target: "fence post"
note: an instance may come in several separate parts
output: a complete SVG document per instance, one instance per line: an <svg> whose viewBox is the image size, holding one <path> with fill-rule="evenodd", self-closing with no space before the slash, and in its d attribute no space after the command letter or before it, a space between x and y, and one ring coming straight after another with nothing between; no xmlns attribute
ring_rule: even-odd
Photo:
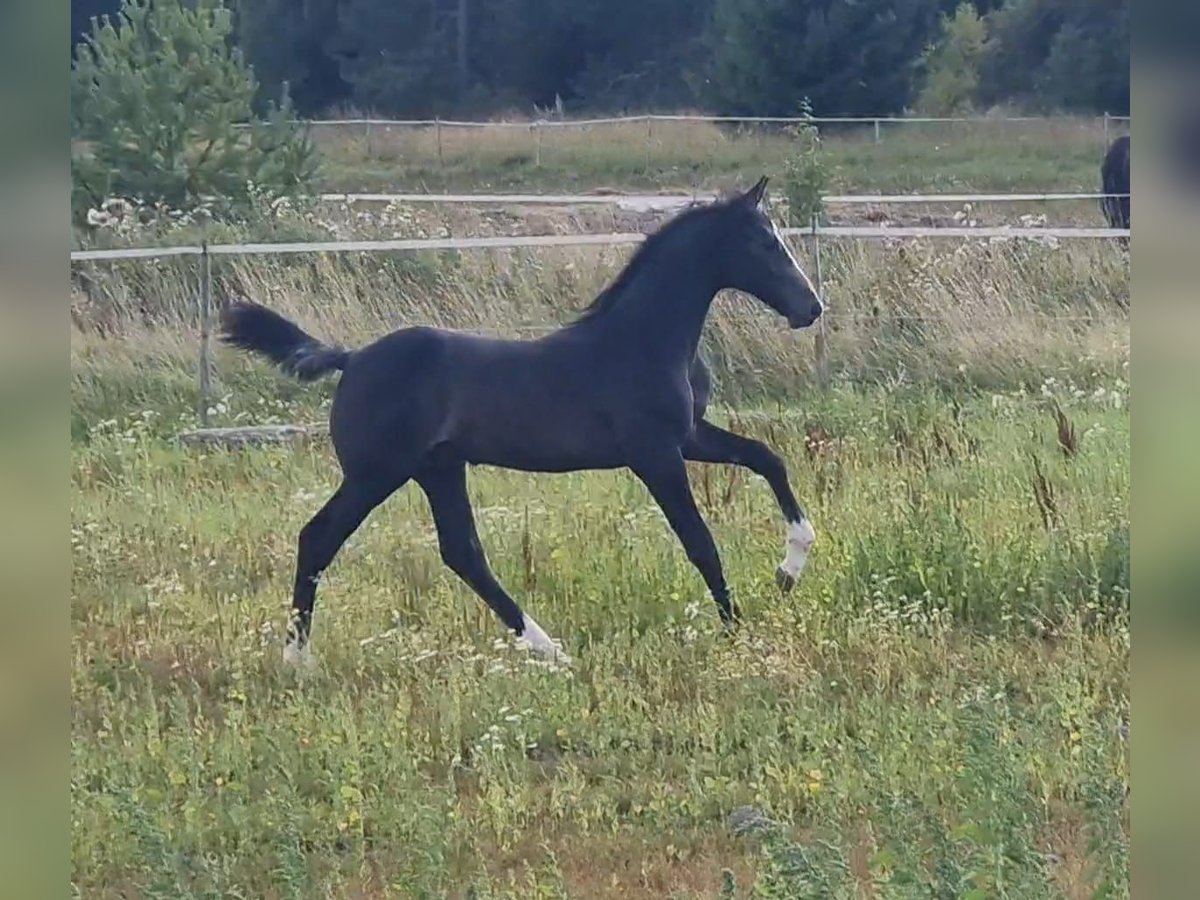
<svg viewBox="0 0 1200 900"><path fill-rule="evenodd" d="M209 423L208 413L211 396L211 328L212 284L211 257L208 250L207 236L202 241L199 302L200 336L199 369L199 416L202 427L207 427Z"/></svg>
<svg viewBox="0 0 1200 900"><path fill-rule="evenodd" d="M1107 147L1109 140L1109 115L1106 109L1103 113L1103 137L1105 146Z"/></svg>
<svg viewBox="0 0 1200 900"><path fill-rule="evenodd" d="M541 163L541 130L539 127L539 123L535 121L531 124L530 129L532 133L534 141L534 161L535 167L540 167Z"/></svg>
<svg viewBox="0 0 1200 900"><path fill-rule="evenodd" d="M648 172L651 168L653 135L653 118L647 115L646 146L646 168Z"/></svg>
<svg viewBox="0 0 1200 900"><path fill-rule="evenodd" d="M436 146L439 166L444 166L444 161L441 124L440 117L435 117L435 126Z"/></svg>
<svg viewBox="0 0 1200 900"><path fill-rule="evenodd" d="M817 321L814 339L814 346L818 383L823 389L828 383L828 371L829 363L825 324L827 308L823 294L821 260L818 227L818 215L814 212L811 222L811 233L814 262L815 289L825 311Z"/></svg>
<svg viewBox="0 0 1200 900"><path fill-rule="evenodd" d="M881 128L880 121L878 118L873 121L874 129L874 138L876 144L880 143L881 139Z"/></svg>
<svg viewBox="0 0 1200 900"><path fill-rule="evenodd" d="M373 159L374 157L372 141L372 134L371 121L368 117L365 124L365 133L366 153L368 160Z"/></svg>

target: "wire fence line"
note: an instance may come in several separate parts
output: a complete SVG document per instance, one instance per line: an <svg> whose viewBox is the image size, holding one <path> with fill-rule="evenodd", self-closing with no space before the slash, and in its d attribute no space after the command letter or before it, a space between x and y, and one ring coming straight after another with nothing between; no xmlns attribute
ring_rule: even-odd
<svg viewBox="0 0 1200 900"><path fill-rule="evenodd" d="M417 119L363 118L292 120L311 129L354 127L362 130L368 156L374 156L373 134L381 129L388 134L394 130L433 130L439 163L444 163L443 130L475 130L488 129L527 132L531 139L534 165L541 167L543 135L573 129L641 124L645 126L645 142L648 165L653 152L655 123L698 123L760 125L787 125L808 124L818 127L826 125L871 126L874 143L882 143L884 127L923 125L977 125L992 126L1012 124L1053 123L1054 119L1043 116L894 116L732 116L693 114L645 114L641 115L574 119L540 118L528 121L476 121L434 118ZM1114 122L1130 123L1130 116L1114 116L1107 113L1091 119L1100 124L1103 143L1108 146Z"/></svg>
<svg viewBox="0 0 1200 900"><path fill-rule="evenodd" d="M71 262L195 256L289 255L303 253L404 252L439 250L506 249L628 244L641 242L648 236L642 232L614 232L593 234L540 235L289 242L258 242L85 250L70 251ZM1131 229L1092 227L993 226L932 227L882 226L817 226L811 227L792 227L779 229L785 236L834 237L877 239L913 238L972 238L1040 240L1053 239L1112 239L1130 237Z"/></svg>
<svg viewBox="0 0 1200 900"><path fill-rule="evenodd" d="M822 312L821 320L834 323L879 324L887 323L897 325L928 323L944 323L948 317L941 315L932 315L891 310L877 313L863 312L842 312L837 310L827 309ZM529 334L547 334L562 328L561 322L551 324L519 325L506 329L481 329L482 333L501 335L506 333ZM1055 322L1092 323L1098 319L1095 314L1074 314L1048 313L1038 318Z"/></svg>
<svg viewBox="0 0 1200 900"><path fill-rule="evenodd" d="M501 193L484 194L462 193L322 193L315 198L323 202L342 202L347 203L374 202L453 204L558 205L605 205L665 203L671 205L716 200L718 195L713 192L697 192L686 194L617 193L603 194L557 194Z"/></svg>
<svg viewBox="0 0 1200 900"><path fill-rule="evenodd" d="M715 192L684 193L539 194L519 193L322 193L315 198L322 202L360 203L373 202L482 205L486 204L523 205L622 205L647 208L659 205L673 206L696 202L710 202L719 198ZM966 194L865 194L829 195L822 198L823 203L829 205L866 205L966 203L1061 202L1129 198L1130 194L1085 193Z"/></svg>
<svg viewBox="0 0 1200 900"><path fill-rule="evenodd" d="M890 194L831 195L822 198L823 203L845 205L873 204L979 203L1040 202L1056 202L1129 198L1130 194L1085 193L1035 193L1013 194Z"/></svg>
<svg viewBox="0 0 1200 900"><path fill-rule="evenodd" d="M211 395L213 282L211 266L215 256L280 255L284 254L528 248L537 247L607 246L640 243L648 236L640 232L621 233L495 237L308 242L212 244L82 251L71 251L71 262L93 262L170 257L199 257L197 312L200 334L198 375L199 387L198 416L202 429L208 429ZM1068 227L902 227L822 226L814 222L809 228L780 228L782 235L811 238L815 264L814 274L817 291L821 294L821 237L841 238L890 239L922 237L936 238L1040 240L1129 238L1130 229ZM820 318L814 333L817 373L822 384L826 382L829 362L825 328L826 315ZM831 321L848 321L849 315L830 310ZM917 317L901 317L916 322Z"/></svg>
<svg viewBox="0 0 1200 900"><path fill-rule="evenodd" d="M488 121L433 118L407 119L368 117L324 119L294 119L293 124L324 127L353 126L477 128L512 129L588 127L608 125L666 122L773 124L885 124L989 124L1053 122L1054 118L1043 116L909 116L884 115L878 116L747 116L693 114L643 114L639 115L568 119L552 119L540 118L527 121ZM1131 122L1131 116L1104 114L1092 118L1100 123ZM248 124L238 126L248 128Z"/></svg>

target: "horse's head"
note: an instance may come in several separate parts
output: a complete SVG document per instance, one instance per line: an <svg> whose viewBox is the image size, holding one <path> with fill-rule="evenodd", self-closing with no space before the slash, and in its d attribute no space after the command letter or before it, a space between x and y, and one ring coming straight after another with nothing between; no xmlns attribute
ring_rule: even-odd
<svg viewBox="0 0 1200 900"><path fill-rule="evenodd" d="M822 304L814 287L764 208L767 177L763 176L749 191L722 202L724 231L718 248L721 286L732 288L754 296L786 318L792 329L811 326L822 314Z"/></svg>

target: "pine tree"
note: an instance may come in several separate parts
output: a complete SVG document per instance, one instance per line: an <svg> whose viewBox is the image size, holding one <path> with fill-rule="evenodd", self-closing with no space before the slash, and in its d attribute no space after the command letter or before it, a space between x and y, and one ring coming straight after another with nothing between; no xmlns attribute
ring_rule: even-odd
<svg viewBox="0 0 1200 900"><path fill-rule="evenodd" d="M88 210L112 195L188 210L205 201L217 216L245 209L253 190L269 196L290 196L309 190L316 174L318 156L305 130L297 125L286 89L265 120L255 121L251 109L258 83L238 50L230 46L231 12L218 0L123 0L116 24L107 17L94 21L91 34L77 46L72 95L75 132L90 146L73 157L73 209L80 222Z"/></svg>
<svg viewBox="0 0 1200 900"><path fill-rule="evenodd" d="M878 115L901 111L910 103L918 71L920 54L937 29L939 0L896 0L890 3L869 3L858 0L716 0L711 34L713 64L709 82L711 99L721 111L734 114L791 115L801 97L808 97L817 115Z"/></svg>
<svg viewBox="0 0 1200 900"><path fill-rule="evenodd" d="M989 16L989 36L981 61L980 96L984 103L1011 101L1049 111L1072 110L1105 111L1118 114L1128 113L1130 100L1130 0L1010 0Z"/></svg>

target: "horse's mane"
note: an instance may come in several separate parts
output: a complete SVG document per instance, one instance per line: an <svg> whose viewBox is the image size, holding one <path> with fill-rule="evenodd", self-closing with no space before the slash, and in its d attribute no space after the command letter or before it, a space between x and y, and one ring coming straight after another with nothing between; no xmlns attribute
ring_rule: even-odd
<svg viewBox="0 0 1200 900"><path fill-rule="evenodd" d="M661 249L680 229L697 220L725 207L727 200L721 199L712 203L688 208L669 220L643 240L625 266L608 286L603 289L584 309L574 321L578 323L595 319L612 308L624 293L629 284L658 256Z"/></svg>

